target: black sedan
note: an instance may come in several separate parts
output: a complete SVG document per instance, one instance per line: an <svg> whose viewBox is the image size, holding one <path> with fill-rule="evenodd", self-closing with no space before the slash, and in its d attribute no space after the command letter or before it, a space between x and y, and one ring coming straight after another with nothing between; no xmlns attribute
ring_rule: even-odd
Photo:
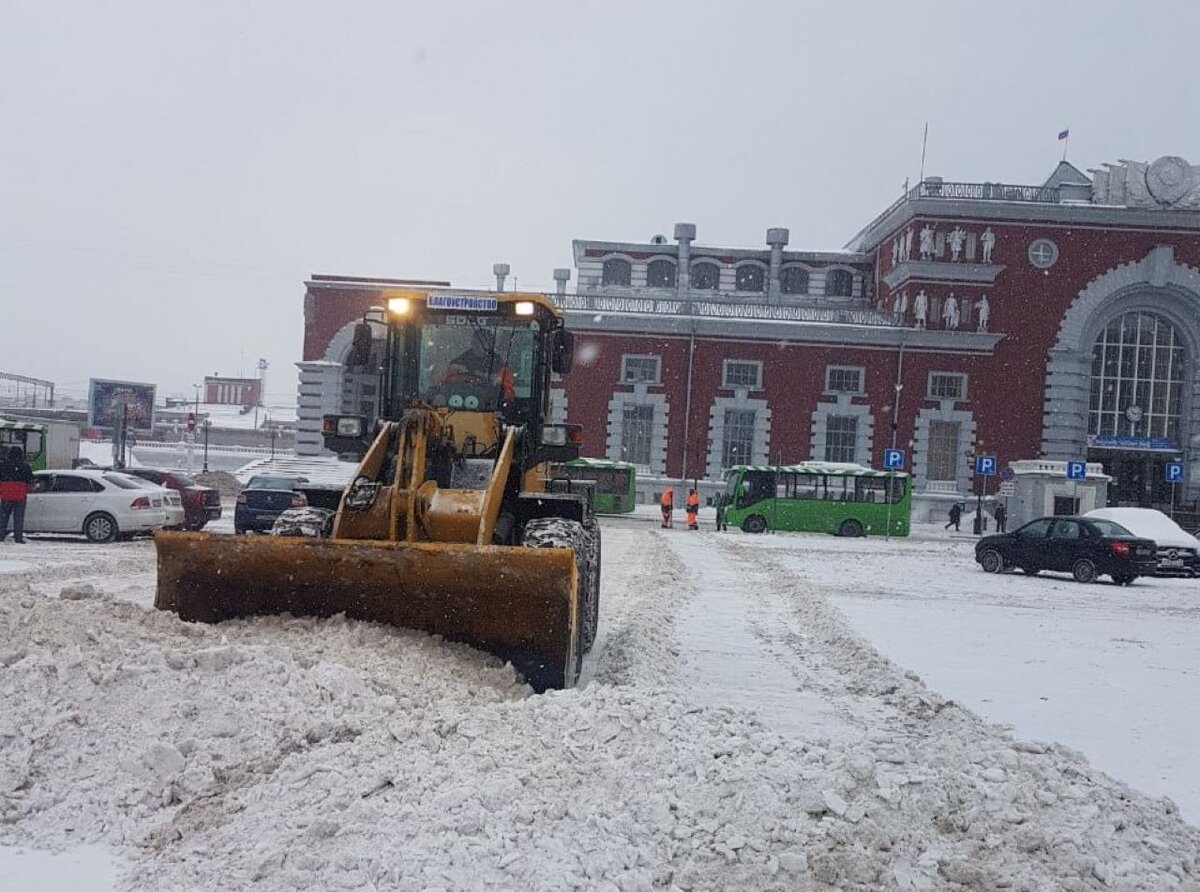
<svg viewBox="0 0 1200 892"><path fill-rule="evenodd" d="M307 482L307 478L279 475L260 475L252 478L245 489L237 496L234 518L235 531L240 534L249 531L270 531L279 515L289 509L306 507L308 503L305 495L299 488Z"/></svg>
<svg viewBox="0 0 1200 892"><path fill-rule="evenodd" d="M1129 585L1139 576L1153 574L1156 564L1156 546L1153 540L1138 538L1116 522L1083 517L1045 517L1030 522L1010 533L988 536L976 544L976 560L987 572L998 573L1015 567L1032 576L1043 570L1070 572L1077 581L1089 584L1102 575L1108 575L1118 584Z"/></svg>

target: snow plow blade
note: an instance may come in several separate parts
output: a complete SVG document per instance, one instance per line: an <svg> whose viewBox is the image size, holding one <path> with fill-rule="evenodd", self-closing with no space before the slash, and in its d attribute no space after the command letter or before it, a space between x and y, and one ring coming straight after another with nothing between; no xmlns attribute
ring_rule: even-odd
<svg viewBox="0 0 1200 892"><path fill-rule="evenodd" d="M183 620L213 623L240 617L282 614L325 617L345 612L347 617L419 630L469 644L510 662L538 692L575 685L581 662L578 580L573 553L568 549L486 546L452 543L417 543L265 536L252 537L161 531L155 534L158 576L155 607L177 613Z"/></svg>

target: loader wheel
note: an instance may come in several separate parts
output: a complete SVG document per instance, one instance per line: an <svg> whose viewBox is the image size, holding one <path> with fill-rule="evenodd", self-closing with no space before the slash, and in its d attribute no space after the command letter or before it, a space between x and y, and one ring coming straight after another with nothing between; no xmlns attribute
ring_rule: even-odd
<svg viewBox="0 0 1200 892"><path fill-rule="evenodd" d="M601 571L602 564L601 559L602 544L600 526L593 520L591 525L585 527L585 534L588 538L589 563L583 604L582 645L584 654L590 652L594 644L598 630Z"/></svg>
<svg viewBox="0 0 1200 892"><path fill-rule="evenodd" d="M538 548L569 548L574 551L579 582L580 609L581 619L579 639L580 655L590 649L595 637L595 619L598 615L598 587L599 529L593 539L586 528L580 523L560 518L537 518L526 523L522 540L522 546ZM590 558L594 551L596 560ZM590 547L595 541L595 548Z"/></svg>

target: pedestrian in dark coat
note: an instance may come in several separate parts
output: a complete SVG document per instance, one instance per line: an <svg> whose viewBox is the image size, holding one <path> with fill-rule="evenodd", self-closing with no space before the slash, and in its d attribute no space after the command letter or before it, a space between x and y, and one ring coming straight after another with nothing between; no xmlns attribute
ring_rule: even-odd
<svg viewBox="0 0 1200 892"><path fill-rule="evenodd" d="M19 446L12 446L5 455L0 456L0 542L7 538L11 519L15 543L24 544L24 519L27 495L33 483L32 471L25 458L23 449Z"/></svg>
<svg viewBox="0 0 1200 892"><path fill-rule="evenodd" d="M998 534L1006 532L1007 511L1003 503L999 503L996 507L994 514Z"/></svg>
<svg viewBox="0 0 1200 892"><path fill-rule="evenodd" d="M956 531L960 531L960 524L962 512L962 508L960 504L954 503L949 510L949 521L944 528L949 529L952 525Z"/></svg>

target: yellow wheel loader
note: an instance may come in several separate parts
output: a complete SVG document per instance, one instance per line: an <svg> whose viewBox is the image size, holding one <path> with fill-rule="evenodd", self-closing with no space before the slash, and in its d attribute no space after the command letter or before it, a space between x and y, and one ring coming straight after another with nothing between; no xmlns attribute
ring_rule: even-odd
<svg viewBox="0 0 1200 892"><path fill-rule="evenodd" d="M323 616L336 614L426 631L478 647L511 662L537 691L575 685L583 654L594 641L598 617L600 538L589 487L576 481L547 479L548 465L579 457L581 428L548 423L550 376L570 369L574 344L561 312L545 295L440 290L388 292L385 303L356 326L349 368L379 374L380 417L325 416L323 433L327 449L361 458L352 482L341 494L336 511L285 512L275 526L280 535L244 536L163 531L155 535L158 563L156 607L176 612L185 620L216 622L237 617L282 613Z"/></svg>

